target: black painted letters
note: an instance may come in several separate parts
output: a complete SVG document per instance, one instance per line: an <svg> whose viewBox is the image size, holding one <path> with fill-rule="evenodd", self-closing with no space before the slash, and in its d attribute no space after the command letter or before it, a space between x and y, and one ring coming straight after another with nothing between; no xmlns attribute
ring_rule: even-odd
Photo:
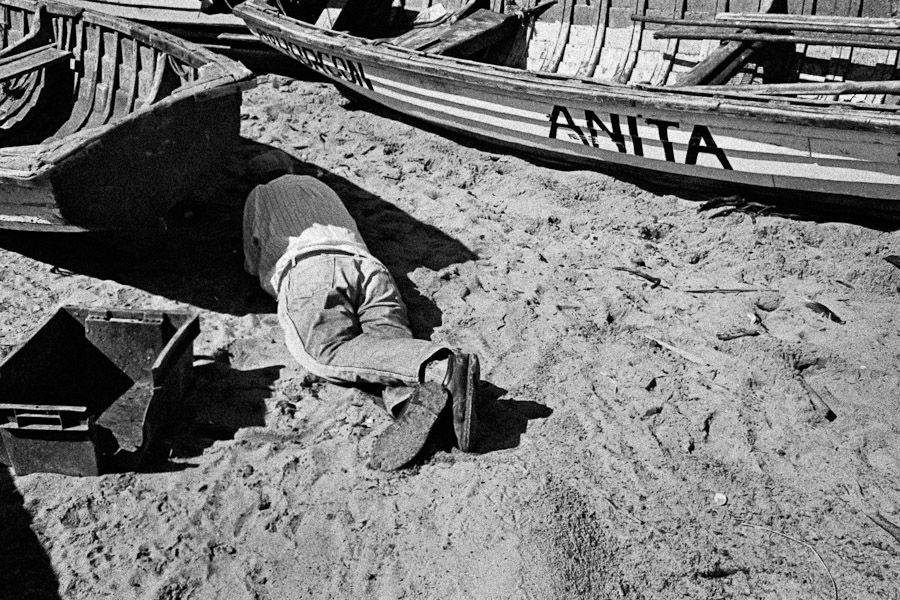
<svg viewBox="0 0 900 600"><path fill-rule="evenodd" d="M574 135L570 136L574 141L575 135L584 145L599 148L605 141L603 136L613 143L619 153L628 153L626 138L622 131L621 115L609 113L607 123L592 110L585 110L584 115L588 136L575 121L567 108L558 105L553 107L549 118L550 124L549 139L557 139L560 129L568 130ZM732 167L723 149L718 147L709 128L703 125L693 125L684 158L684 165L696 165L699 153L705 153L716 157L722 168L732 171ZM674 143L670 140L670 130L680 129L680 123L661 119L647 118L642 121L656 129L656 138L662 147L665 160L669 162L677 162ZM644 141L638 128L640 116L624 115L633 156L644 156Z"/></svg>

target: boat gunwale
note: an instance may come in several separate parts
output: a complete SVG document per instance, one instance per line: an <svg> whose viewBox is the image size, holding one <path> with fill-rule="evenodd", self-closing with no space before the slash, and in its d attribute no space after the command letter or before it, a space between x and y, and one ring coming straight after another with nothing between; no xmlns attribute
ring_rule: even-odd
<svg viewBox="0 0 900 600"><path fill-rule="evenodd" d="M97 12L143 24L153 24L150 26L188 26L194 28L213 30L224 28L243 28L243 22L231 13L201 13L198 7L191 10L174 7L166 7L163 3L158 6L144 7L139 1L132 4L120 2L111 2L107 0L64 0L73 6L86 10ZM128 15L128 11L145 11L135 15ZM103 5L102 10L98 5Z"/></svg>
<svg viewBox="0 0 900 600"><path fill-rule="evenodd" d="M637 107L648 105L677 112L710 113L747 118L764 118L777 123L823 126L892 134L900 134L900 108L831 102L821 102L799 99L727 92L727 85L721 91L681 90L672 87L615 83L548 73L542 73L437 55L392 45L382 40L370 40L338 31L326 30L281 14L274 8L260 5L260 0L248 0L234 8L234 12L243 18L252 31L254 26L279 32L295 42L336 50L354 58L378 63L388 69L394 69L445 79L459 79L466 76L465 84L542 98L557 97L586 102L596 102L599 96Z"/></svg>

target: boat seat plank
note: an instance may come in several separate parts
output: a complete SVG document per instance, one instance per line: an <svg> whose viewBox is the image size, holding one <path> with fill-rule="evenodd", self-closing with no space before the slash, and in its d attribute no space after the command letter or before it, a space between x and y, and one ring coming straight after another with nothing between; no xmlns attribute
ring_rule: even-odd
<svg viewBox="0 0 900 600"><path fill-rule="evenodd" d="M505 15L480 8L469 16L453 23L420 30L413 36L407 36L393 44L425 52L463 58L470 56L511 36L515 33L518 19L516 15Z"/></svg>
<svg viewBox="0 0 900 600"><path fill-rule="evenodd" d="M0 81L5 81L61 62L71 57L71 52L58 49L52 43L29 51L0 59Z"/></svg>

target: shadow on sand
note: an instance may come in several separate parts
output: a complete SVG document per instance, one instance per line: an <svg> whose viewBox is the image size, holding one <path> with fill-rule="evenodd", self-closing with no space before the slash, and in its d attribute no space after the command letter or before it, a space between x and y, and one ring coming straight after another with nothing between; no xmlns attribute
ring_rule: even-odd
<svg viewBox="0 0 900 600"><path fill-rule="evenodd" d="M36 535L31 528L31 516L24 506L22 497L15 486L10 471L0 463L0 600L51 600L60 598L58 590L59 584L48 557Z"/></svg>
<svg viewBox="0 0 900 600"><path fill-rule="evenodd" d="M480 392L479 433L479 444L477 450L480 454L518 447L521 442L521 436L526 433L529 420L542 419L550 417L554 411L549 407L531 400L518 400L506 398L508 391L488 382L483 382Z"/></svg>
<svg viewBox="0 0 900 600"><path fill-rule="evenodd" d="M549 418L553 412L551 408L534 401L507 398L508 391L487 381L482 381L479 393L477 423L474 433L477 441L473 452L480 454L515 448L520 445L522 435L526 433L529 420ZM449 408L443 413L432 431L428 444L420 457L416 458L416 463L427 461L438 452L450 452L457 445L450 412Z"/></svg>
<svg viewBox="0 0 900 600"><path fill-rule="evenodd" d="M243 140L230 162L194 196L173 209L167 218L168 229L163 243L151 248L135 247L134 240L117 240L93 234L49 234L0 231L0 246L52 265L59 275L80 274L116 282L204 309L240 316L250 313L273 313L276 304L243 269L242 214L245 198L254 185L274 178L279 172L260 173L247 166L254 158L278 150L249 140ZM478 258L464 244L434 227L419 221L394 205L340 177L312 164L293 159L294 173L315 175L338 192L352 214L372 251L391 271L410 310L412 330L418 337L428 337L441 323L442 313L431 300L419 294L407 275L420 265L435 270Z"/></svg>
<svg viewBox="0 0 900 600"><path fill-rule="evenodd" d="M274 366L245 370L233 369L228 363L227 357L216 357L214 361L194 368L195 380L193 387L184 398L183 405L189 409L160 440L151 457L144 461L141 472L154 472L180 470L194 466L183 461L173 462L169 459L187 459L199 456L216 442L233 439L239 430L249 427L265 427L266 401L272 396L274 384L280 373L280 367Z"/></svg>

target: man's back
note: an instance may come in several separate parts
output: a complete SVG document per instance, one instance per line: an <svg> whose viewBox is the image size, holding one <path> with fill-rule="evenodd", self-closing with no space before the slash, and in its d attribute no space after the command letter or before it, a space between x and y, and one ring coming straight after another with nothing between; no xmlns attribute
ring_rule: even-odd
<svg viewBox="0 0 900 600"><path fill-rule="evenodd" d="M243 231L245 266L247 272L258 277L262 287L273 296L278 295L273 280L280 269L279 263L313 250L348 249L369 253L355 222L336 193L320 181L308 176L285 175L267 184L256 187L248 197L244 211Z"/></svg>

